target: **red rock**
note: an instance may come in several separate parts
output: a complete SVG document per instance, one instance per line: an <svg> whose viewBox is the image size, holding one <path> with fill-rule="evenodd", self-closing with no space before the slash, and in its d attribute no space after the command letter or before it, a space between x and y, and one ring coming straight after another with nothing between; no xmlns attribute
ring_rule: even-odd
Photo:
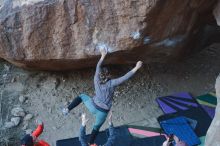
<svg viewBox="0 0 220 146"><path fill-rule="evenodd" d="M216 0L171 0L167 1L161 0L108 0L104 1L96 0L61 0L57 1L53 0L11 0L13 1L6 0L4 4L0 7L0 57L16 65L21 67L45 70L64 70L81 68L93 66L97 63L98 55L97 45L102 44L106 44L111 52L107 59L106 63L111 64L129 64L134 63L139 60L143 60L145 63L154 62L166 62L170 60L178 59L198 51L197 45L200 40L198 37L201 30L209 20L212 15L212 10Z"/></svg>

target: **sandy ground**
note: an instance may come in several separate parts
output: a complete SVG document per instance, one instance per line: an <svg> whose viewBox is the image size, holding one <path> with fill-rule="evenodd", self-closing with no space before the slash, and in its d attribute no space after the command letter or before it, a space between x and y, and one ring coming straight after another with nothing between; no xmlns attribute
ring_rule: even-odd
<svg viewBox="0 0 220 146"><path fill-rule="evenodd" d="M60 109L75 97L81 93L85 93L91 96L94 96L93 77L95 68L77 71L61 73L51 72L29 71L18 68L3 61L0 61L0 76L1 102L0 145L3 146L7 144L14 146L19 142L19 138L23 136L25 132L22 128L24 122L22 121L17 127L5 130L1 128L5 122L10 120L11 116L10 112L13 107L19 106L23 108L26 112L34 115L34 118L30 120L27 129L34 129L35 125L34 122L36 118L42 119L45 125L45 130L41 137L47 141L53 146L55 146L56 140L78 136L80 124L80 113L86 112L90 120L88 121L87 132L90 132L92 127L94 120L83 104L75 109L67 116L63 116ZM118 88L115 93L114 102L112 109L113 113L113 121L116 126L127 124L144 126L159 127L156 118L163 113L162 112L155 101L156 97L170 94L174 92L189 91L194 97L210 91L214 91L214 84L216 76L220 73L220 45L219 45L214 45L204 50L200 53L180 63L166 64L156 64L146 65L130 80ZM111 71L114 77L117 77L127 72L133 66L120 67L122 66L112 66ZM28 98L24 103L19 103L18 97L22 95ZM101 129L105 129L108 126L106 122ZM9 70L4 65L10 66Z"/></svg>

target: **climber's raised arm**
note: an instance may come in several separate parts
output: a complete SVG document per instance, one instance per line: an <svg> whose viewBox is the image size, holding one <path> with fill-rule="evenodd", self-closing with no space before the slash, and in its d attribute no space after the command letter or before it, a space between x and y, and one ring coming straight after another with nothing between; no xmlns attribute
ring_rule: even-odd
<svg viewBox="0 0 220 146"><path fill-rule="evenodd" d="M107 50L103 47L104 48L100 48L101 57L96 66L96 70L95 74L94 79L95 84L100 82L99 73L100 75L101 67L102 63L104 59L107 54Z"/></svg>
<svg viewBox="0 0 220 146"><path fill-rule="evenodd" d="M143 64L142 61L138 61L136 64L136 66L131 70L123 76L116 79L112 79L111 82L112 86L116 86L121 84L122 83L126 81L135 74L137 70L141 68L142 64Z"/></svg>

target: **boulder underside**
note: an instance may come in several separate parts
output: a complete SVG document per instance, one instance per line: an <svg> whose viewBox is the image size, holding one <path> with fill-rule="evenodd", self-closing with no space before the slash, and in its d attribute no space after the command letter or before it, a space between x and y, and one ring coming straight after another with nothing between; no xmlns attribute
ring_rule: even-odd
<svg viewBox="0 0 220 146"><path fill-rule="evenodd" d="M16 0L5 0L0 6L0 57L16 65L27 68L46 70L65 70L89 67L95 65L99 56L98 46L107 46L109 53L105 64L132 64L141 59L144 63L157 62L167 62L176 60L190 55L195 52L197 52L206 45L210 44L204 36L207 30L207 25L212 25L214 19L212 11L217 0L171 0L167 1L161 0L141 0L137 1L131 0L106 0L104 1L94 0Z"/></svg>

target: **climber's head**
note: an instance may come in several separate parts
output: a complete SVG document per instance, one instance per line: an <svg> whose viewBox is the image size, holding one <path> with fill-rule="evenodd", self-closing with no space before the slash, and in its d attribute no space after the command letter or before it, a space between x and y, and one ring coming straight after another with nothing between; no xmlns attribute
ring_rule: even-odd
<svg viewBox="0 0 220 146"><path fill-rule="evenodd" d="M102 84L104 84L111 79L109 78L111 77L109 72L107 68L105 67L103 67L99 75L101 85Z"/></svg>
<svg viewBox="0 0 220 146"><path fill-rule="evenodd" d="M21 146L34 146L33 138L30 134L26 134L22 139L21 142Z"/></svg>

